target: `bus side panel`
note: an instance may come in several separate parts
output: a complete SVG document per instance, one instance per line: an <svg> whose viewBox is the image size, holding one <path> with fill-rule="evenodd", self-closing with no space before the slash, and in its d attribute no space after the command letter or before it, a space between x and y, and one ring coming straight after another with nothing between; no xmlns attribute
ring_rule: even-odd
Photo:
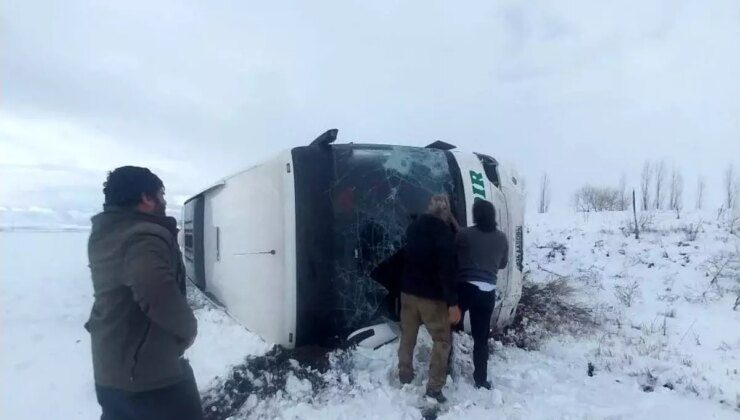
<svg viewBox="0 0 740 420"><path fill-rule="evenodd" d="M293 346L290 339L294 332L289 330L294 309L288 306L285 296L291 296L294 290L289 281L295 277L290 275L285 263L291 259L286 254L292 251L286 243L286 230L291 224L285 220L287 201L292 198L292 192L285 191L288 166L291 162L280 157L228 179L223 187L206 195L205 218L205 242L207 290L215 296L241 324L270 342L287 346Z"/></svg>

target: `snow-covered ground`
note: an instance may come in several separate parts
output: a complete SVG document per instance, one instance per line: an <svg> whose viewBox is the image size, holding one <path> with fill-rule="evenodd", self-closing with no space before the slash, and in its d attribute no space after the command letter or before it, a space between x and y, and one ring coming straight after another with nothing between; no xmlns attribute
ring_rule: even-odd
<svg viewBox="0 0 740 420"><path fill-rule="evenodd" d="M580 418L695 418L740 419L740 308L733 310L740 285L739 238L717 222L715 213L684 214L678 221L672 213L659 213L639 241L624 235L620 229L630 217L626 213L541 215L529 217L526 239L526 258L531 282L544 283L564 275L577 290L576 299L592 308L601 325L594 331L576 337L560 334L549 337L534 352L494 343L489 368L495 391L474 390L468 361L471 342L468 336L456 335L453 375L444 390L450 401L437 410L422 398L431 343L423 334L417 349L417 381L401 389L395 377L396 343L374 350L335 351L329 355L329 369L320 371L274 355L271 346L239 326L223 312L195 296L200 335L188 354L203 394L214 409L234 402L233 418L401 418L416 419L424 416L444 418ZM85 251L87 232L48 233L0 232L0 419L93 419L100 416L93 389L88 336L83 328L92 300ZM224 389L234 390L233 371L241 372L250 394L227 400ZM593 376L587 375L591 363Z"/></svg>
<svg viewBox="0 0 740 420"><path fill-rule="evenodd" d="M0 232L0 419L100 419L100 410L96 402L92 372L89 335L83 326L88 317L92 302L92 286L90 281L86 250L89 232ZM256 336L243 329L224 313L207 308L200 308L195 311L199 322L199 338L189 352L199 385L205 388L219 375L223 375L233 365L240 362L246 355L263 353L270 347Z"/></svg>

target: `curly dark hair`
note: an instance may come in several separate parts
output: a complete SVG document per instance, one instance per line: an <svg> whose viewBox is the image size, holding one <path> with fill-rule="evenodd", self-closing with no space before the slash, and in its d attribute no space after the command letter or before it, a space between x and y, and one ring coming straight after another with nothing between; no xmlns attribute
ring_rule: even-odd
<svg viewBox="0 0 740 420"><path fill-rule="evenodd" d="M494 205L490 202L482 199L476 198L473 207L473 220L476 227L484 232L491 232L496 230L495 209Z"/></svg>
<svg viewBox="0 0 740 420"><path fill-rule="evenodd" d="M103 191L105 198L105 205L111 205L125 207L134 207L140 203L143 193L150 197L155 197L159 190L165 186L159 177L146 168L131 166L123 166L109 172Z"/></svg>

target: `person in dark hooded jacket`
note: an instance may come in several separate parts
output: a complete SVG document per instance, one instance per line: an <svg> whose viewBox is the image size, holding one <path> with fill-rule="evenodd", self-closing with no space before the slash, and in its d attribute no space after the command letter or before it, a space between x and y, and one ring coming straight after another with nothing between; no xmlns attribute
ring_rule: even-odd
<svg viewBox="0 0 740 420"><path fill-rule="evenodd" d="M165 215L164 187L162 181L146 168L128 166L115 169L109 174L104 188L105 202L103 212L93 217L88 247L89 264L94 292L94 301L89 320L85 325L91 336L93 367L97 398L102 410L101 420L202 420L201 401L192 370L182 353L194 342L197 331L197 323L185 296L185 273L177 240L177 227L175 219Z"/></svg>
<svg viewBox="0 0 740 420"><path fill-rule="evenodd" d="M446 382L451 344L451 334L450 325L458 322L460 316L455 285L455 268L454 229L457 224L452 214L448 197L444 195L436 195L431 198L426 214L421 215L408 227L405 247L404 266L401 284L401 309L400 314L401 334L398 355L399 380L402 384L409 383L414 379L413 358L419 327L423 324L431 336L433 344L426 395L440 402L447 401L441 390Z"/></svg>

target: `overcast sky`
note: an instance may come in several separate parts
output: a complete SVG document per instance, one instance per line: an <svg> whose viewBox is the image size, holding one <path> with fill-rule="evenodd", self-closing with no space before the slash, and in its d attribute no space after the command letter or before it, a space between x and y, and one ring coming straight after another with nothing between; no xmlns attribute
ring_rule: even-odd
<svg viewBox="0 0 740 420"><path fill-rule="evenodd" d="M645 158L661 159L684 170L687 207L692 207L697 175L707 178L709 204L718 206L722 171L732 160L740 170L740 1L569 1L391 2L139 1L62 1L4 0L0 7L0 206L93 212L100 208L105 171L126 164L150 166L166 182L170 202L180 201L209 183L286 148L304 145L327 128L340 128L340 141L380 142L423 146L439 138L465 149L484 152L516 167L526 180L532 197L543 172L551 174L554 207L566 207L575 188L586 183L616 185L623 171L634 186Z"/></svg>

